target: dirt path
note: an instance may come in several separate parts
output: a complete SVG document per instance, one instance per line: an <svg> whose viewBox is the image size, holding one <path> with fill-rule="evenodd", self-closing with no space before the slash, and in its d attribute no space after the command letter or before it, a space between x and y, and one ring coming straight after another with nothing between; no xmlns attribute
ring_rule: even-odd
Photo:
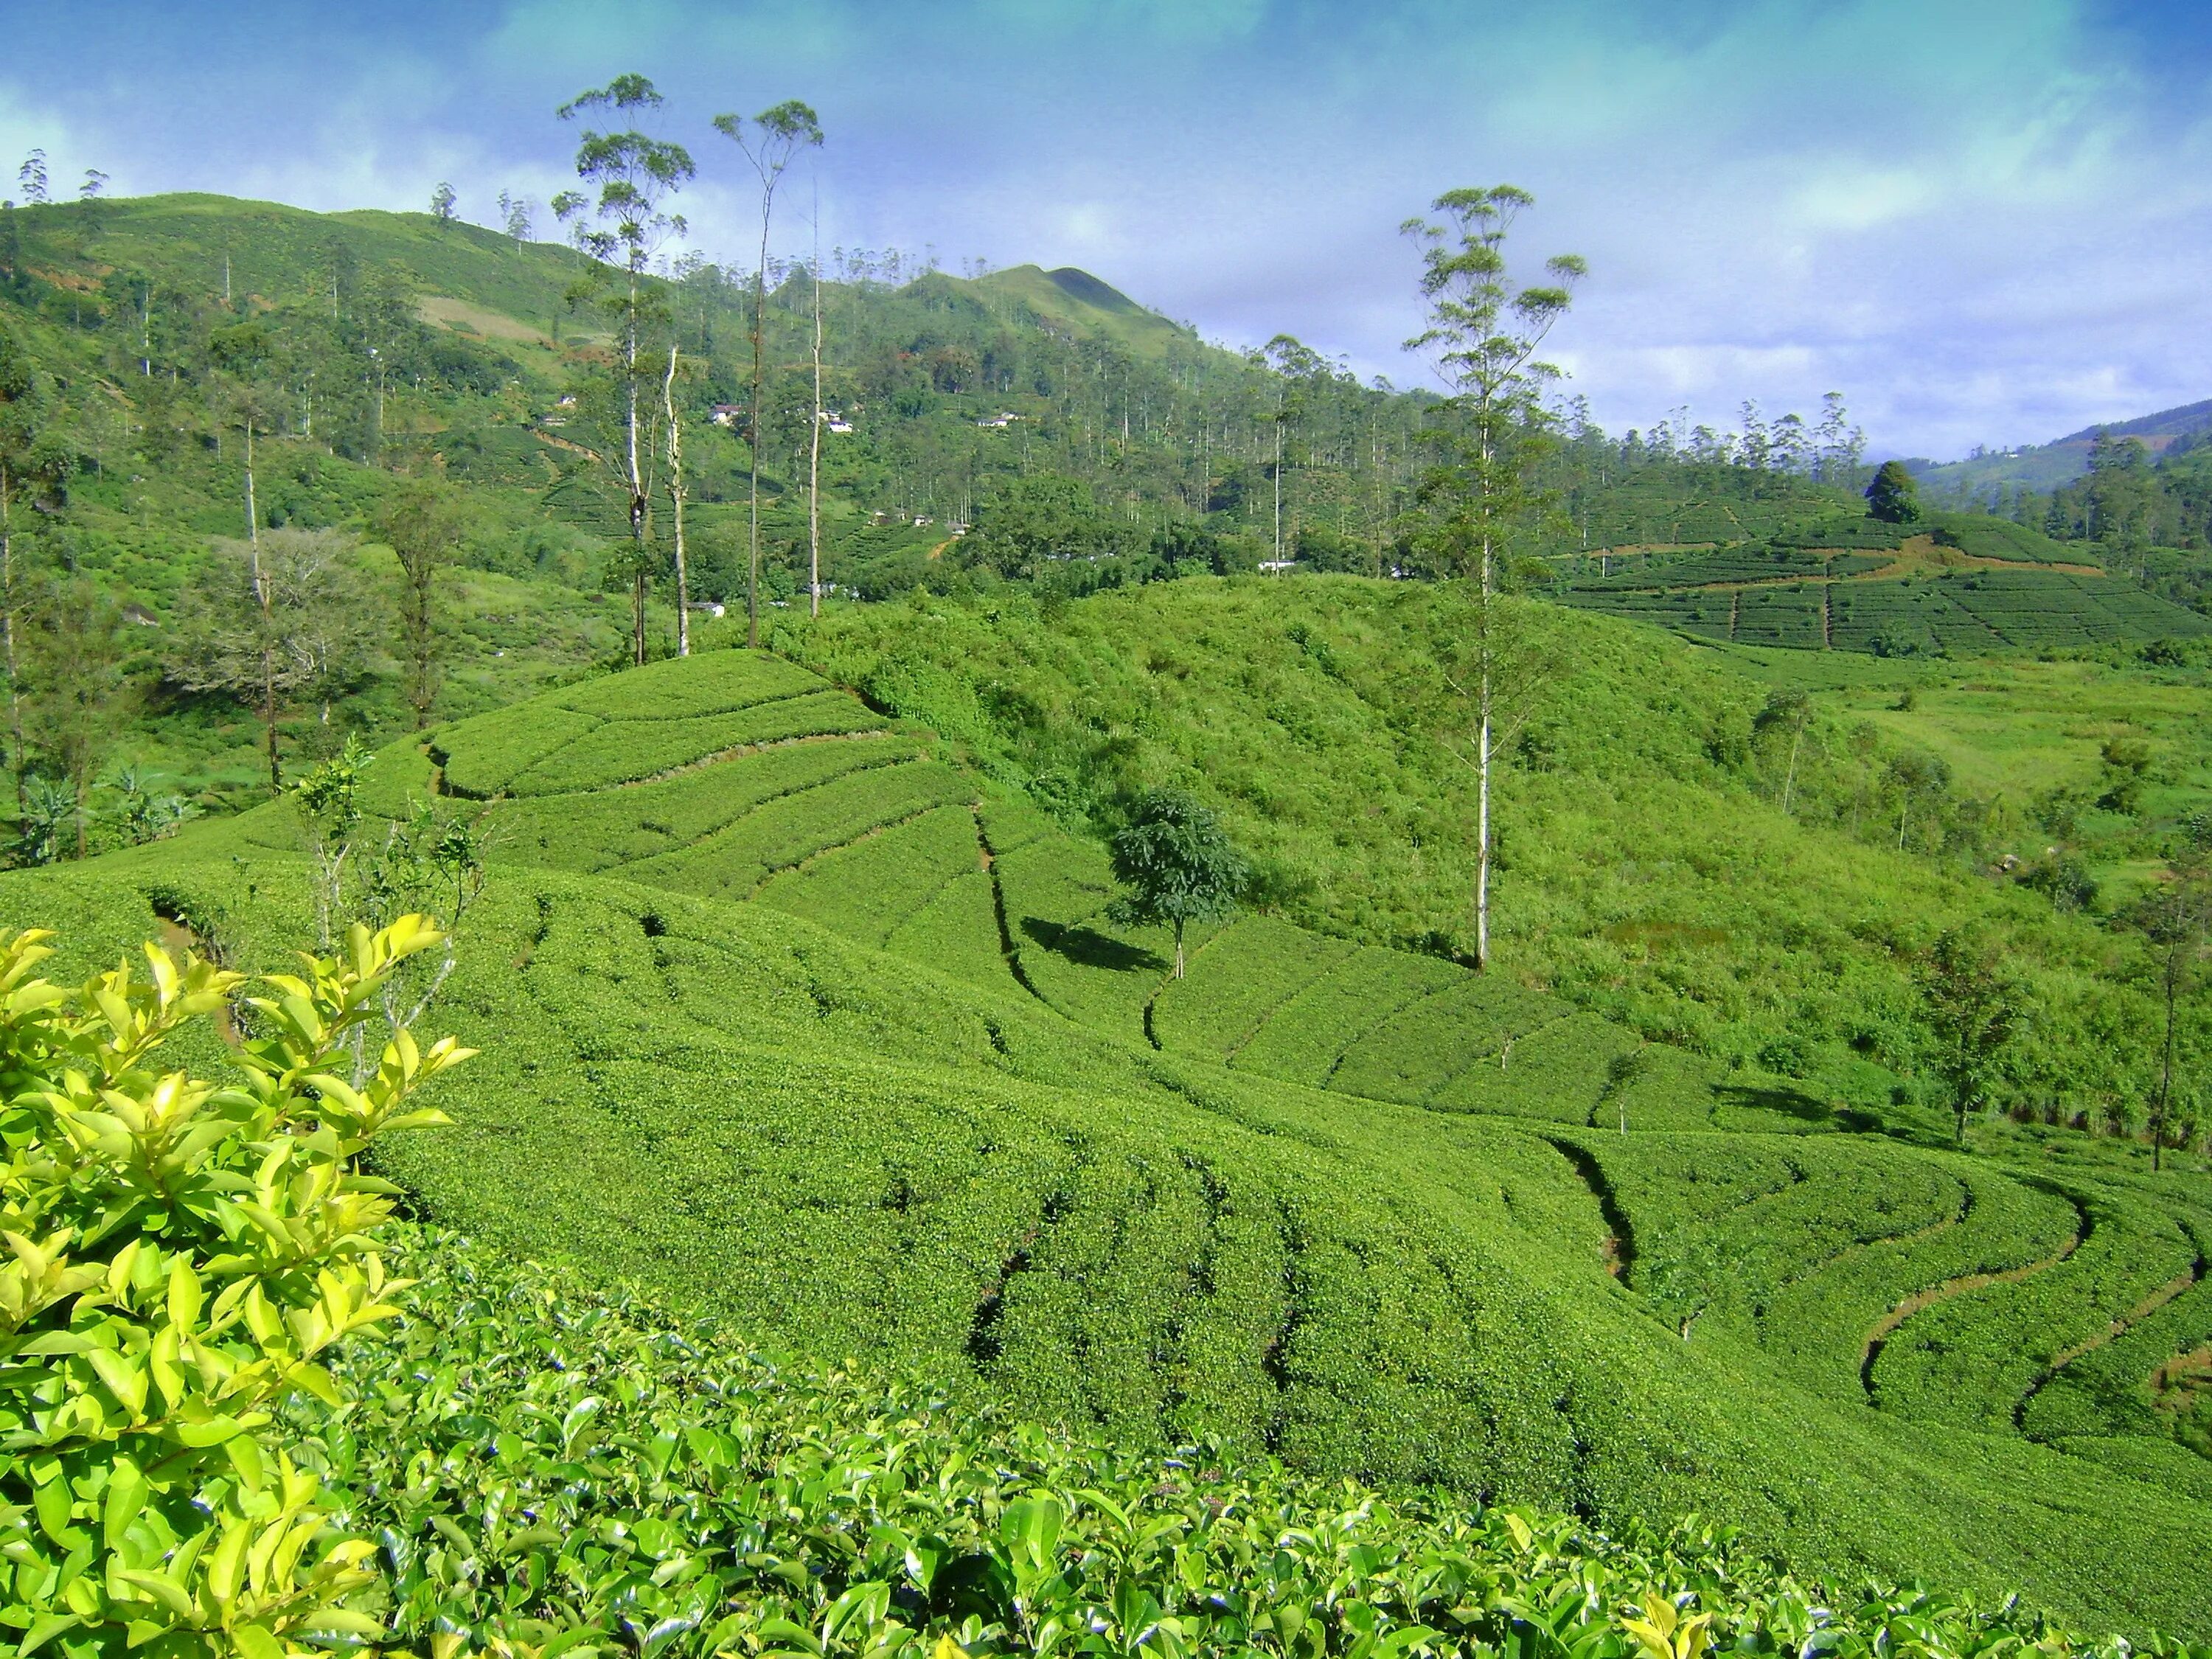
<svg viewBox="0 0 2212 1659"><path fill-rule="evenodd" d="M2074 1234L2059 1250L2049 1257L2002 1272L1962 1275L1906 1297L1878 1322L1866 1338L1860 1370L1863 1386L1870 1403L1875 1396L1874 1370L1887 1341L1896 1330L1914 1315L1936 1304L1989 1285L2017 1283L2063 1262L2085 1243L2092 1228L2084 1206L2069 1195L2061 1194L2075 1210L2078 1222Z"/></svg>

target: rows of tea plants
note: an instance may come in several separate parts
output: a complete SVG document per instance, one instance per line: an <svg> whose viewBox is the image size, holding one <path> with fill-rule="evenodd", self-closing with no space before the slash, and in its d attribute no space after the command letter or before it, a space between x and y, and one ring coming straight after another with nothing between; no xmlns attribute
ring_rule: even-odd
<svg viewBox="0 0 2212 1659"><path fill-rule="evenodd" d="M1240 1048L1231 1062L1237 1070L1257 1073L1314 1086L1327 1085L1340 1058L1361 1039L1407 1006L1449 988L1465 976L1465 970L1441 959L1363 946L1281 1004Z"/></svg>
<svg viewBox="0 0 2212 1659"><path fill-rule="evenodd" d="M886 736L784 744L656 781L579 796L510 799L495 803L486 812L490 856L501 861L588 872L603 871L696 845L769 803L868 768L896 765L916 758L917 750L910 740Z"/></svg>
<svg viewBox="0 0 2212 1659"><path fill-rule="evenodd" d="M1869 1372L1869 1383L1880 1405L1916 1419L1966 1427L2010 1431L2025 1401L2064 1355L2077 1346L2100 1340L2173 1282L2189 1278L2198 1258L2197 1243L2173 1215L2159 1207L2127 1200L2106 1188L2083 1184L2065 1191L2083 1218L2081 1242L2063 1259L2023 1278L1971 1290L1913 1314L1892 1334Z"/></svg>
<svg viewBox="0 0 2212 1659"><path fill-rule="evenodd" d="M1371 1029L1346 1049L1335 1065L1330 1085L1347 1092L1413 1103L1424 1103L1475 1067L1495 1068L1510 1042L1562 1018L1569 1010L1555 1000L1522 987L1508 978L1465 973L1437 994L1417 1000Z"/></svg>
<svg viewBox="0 0 2212 1659"><path fill-rule="evenodd" d="M736 901L749 899L774 875L876 830L921 816L933 808L967 801L973 791L973 781L952 769L932 761L908 761L900 764L848 771L812 787L779 796L691 845L623 866L624 878L702 896Z"/></svg>
<svg viewBox="0 0 2212 1659"><path fill-rule="evenodd" d="M1669 1319L1682 1325L1701 1316L1747 1328L1765 1317L1776 1297L1854 1248L1902 1238L1956 1218L1966 1201L1959 1177L1927 1154L1851 1135L1799 1136L1783 1142L1762 1136L1735 1135L1720 1141L1662 1135L1607 1137L1599 1133L1580 1142L1600 1166L1635 1236L1632 1285Z"/></svg>
<svg viewBox="0 0 2212 1659"><path fill-rule="evenodd" d="M920 1366L962 1398L994 1397L1036 1419L1152 1425L1153 1443L1208 1431L1313 1469L1433 1482L1613 1517L1717 1511L1808 1564L1876 1565L1995 1589L2019 1582L2044 1601L2144 1623L2196 1620L2197 1515L2157 1485L2011 1437L1994 1450L1782 1389L1755 1365L1692 1341L1604 1272L1605 1203L1571 1158L1509 1121L1324 1095L1087 1030L1041 1011L1009 977L997 990L915 972L770 908L507 866L485 892L440 1018L485 1053L443 1100L459 1127L394 1150L388 1170L429 1213L496 1232L503 1250L560 1255L600 1279L636 1275L779 1340ZM227 902L239 950L278 952L306 927L299 866L210 836L214 858L182 839L99 869L12 878L3 900L53 917L129 898L143 927L154 882ZM2091 1537L2080 1516L2118 1516Z"/></svg>
<svg viewBox="0 0 2212 1659"><path fill-rule="evenodd" d="M760 902L834 929L846 936L878 947L951 884L979 871L976 831L972 806L963 803L934 807L857 842L837 847L769 880L759 891Z"/></svg>
<svg viewBox="0 0 2212 1659"><path fill-rule="evenodd" d="M1575 591L1590 592L1699 587L1723 584L1762 583L1790 579L1848 576L1881 568L1885 560L1863 554L1830 554L1813 546L1778 543L1773 545L1741 544L1677 556L1648 556L1622 562L1622 568L1605 574L1577 574L1571 582Z"/></svg>
<svg viewBox="0 0 2212 1659"><path fill-rule="evenodd" d="M972 868L951 880L892 929L884 944L886 951L940 972L978 984L1002 988L1011 972L1000 932L996 890L988 871Z"/></svg>
<svg viewBox="0 0 2212 1659"><path fill-rule="evenodd" d="M665 659L554 691L543 699L545 705L611 720L659 720L712 715L825 690L820 678L783 659L750 651L720 649L689 658Z"/></svg>
<svg viewBox="0 0 2212 1659"><path fill-rule="evenodd" d="M592 788L648 777L731 749L821 732L860 730L879 723L858 704L788 662L757 653L723 652L644 667L621 677L561 690L442 728L433 734L432 750L449 793L478 799L508 792L544 794Z"/></svg>
<svg viewBox="0 0 2212 1659"><path fill-rule="evenodd" d="M1937 577L1645 591L1578 586L1561 595L1565 602L1709 637L1761 645L1897 653L1937 651L1963 653L2072 647L2106 641L2194 635L2212 629L2212 623L2128 583L2056 570L1992 568Z"/></svg>
<svg viewBox="0 0 2212 1659"><path fill-rule="evenodd" d="M2196 1252L2192 1283L2160 1306L2134 1320L2126 1329L2058 1369L2030 1400L2020 1419L2024 1432L2045 1441L2082 1436L2155 1436L2165 1432L2174 1413L2156 1391L2157 1373L2175 1358L2212 1345L2212 1279L2206 1277L2212 1254L2212 1218L2197 1212L2179 1218Z"/></svg>
<svg viewBox="0 0 2212 1659"><path fill-rule="evenodd" d="M720 714L646 721L606 720L517 772L505 787L514 796L561 795L650 779L736 750L799 738L854 732L880 727L881 720L843 693L825 690Z"/></svg>
<svg viewBox="0 0 2212 1659"><path fill-rule="evenodd" d="M1742 643L1808 649L1822 649L1827 642L1821 587L1793 585L1744 589L1737 595L1738 604L1733 638Z"/></svg>
<svg viewBox="0 0 2212 1659"><path fill-rule="evenodd" d="M1516 1653L1595 1659L1679 1659L1703 1650L1866 1659L1901 1650L1993 1655L2026 1649L2061 1659L2092 1646L2008 1601L1793 1578L1715 1524L1603 1533L1585 1524L1418 1488L1393 1492L1315 1480L1202 1443L1167 1455L959 1408L927 1387L771 1356L632 1292L602 1294L449 1236L415 1233L404 1241L415 1313L392 1339L349 1347L337 1373L361 1401L345 1423L302 1407L292 1422L307 1460L350 1499L349 1521L379 1539L392 1645L483 1651L921 1655L1243 1650L1304 1656Z"/></svg>
<svg viewBox="0 0 2212 1659"><path fill-rule="evenodd" d="M2094 546L2081 544L2064 544L2030 527L1987 514L1939 513L1929 521L1936 542L1974 556L2024 562L2092 564L2097 562Z"/></svg>
<svg viewBox="0 0 2212 1659"><path fill-rule="evenodd" d="M1190 976L1164 989L1154 1006L1154 1033L1164 1048L1228 1060L1254 1036L1276 1008L1341 963L1357 948L1348 943L1304 929L1270 916L1256 915L1241 919L1214 937L1191 967Z"/></svg>

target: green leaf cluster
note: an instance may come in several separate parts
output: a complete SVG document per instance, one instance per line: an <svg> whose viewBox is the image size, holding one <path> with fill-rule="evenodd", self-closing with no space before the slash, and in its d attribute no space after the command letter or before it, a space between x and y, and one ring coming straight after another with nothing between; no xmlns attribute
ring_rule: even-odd
<svg viewBox="0 0 2212 1659"><path fill-rule="evenodd" d="M33 975L51 935L33 929L0 939L0 1234L9 1252L0 1269L0 1622L21 1652L281 1655L310 1636L374 1638L383 1625L354 1603L373 1580L368 1540L344 1535L318 1502L319 1479L291 1458L275 1413L294 1394L343 1403L325 1362L341 1340L392 1317L404 1282L389 1279L372 1235L391 1215L393 1188L356 1170L359 1156L383 1133L445 1121L410 1099L423 1084L469 1055L449 1037L424 1050L401 1030L360 1088L340 1076L353 1030L375 1016L380 984L405 957L440 942L427 919L410 915L375 935L355 927L339 956L263 981L234 1057L243 1077L227 1087L162 1067L162 1047L195 1021L228 1016L242 976L148 945L143 974L126 962L71 994Z"/></svg>

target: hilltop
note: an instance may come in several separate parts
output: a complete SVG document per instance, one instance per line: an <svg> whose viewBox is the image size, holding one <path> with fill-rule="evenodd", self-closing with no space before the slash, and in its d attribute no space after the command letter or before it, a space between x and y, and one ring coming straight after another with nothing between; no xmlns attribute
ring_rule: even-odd
<svg viewBox="0 0 2212 1659"><path fill-rule="evenodd" d="M2212 398L2138 416L2092 425L2049 442L1944 464L1916 463L1916 469L1929 486L1963 499L1978 497L1992 489L2008 485L2023 485L2045 491L2078 478L2088 471L2092 450L2100 434L2138 440L2152 455L2162 455L2179 441L2212 429Z"/></svg>

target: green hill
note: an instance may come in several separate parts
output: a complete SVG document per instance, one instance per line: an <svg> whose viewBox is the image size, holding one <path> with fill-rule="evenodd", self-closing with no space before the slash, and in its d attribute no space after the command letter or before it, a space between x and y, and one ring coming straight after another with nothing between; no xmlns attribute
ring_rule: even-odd
<svg viewBox="0 0 2212 1659"><path fill-rule="evenodd" d="M945 1387L1035 1419L1093 1425L1129 1446L1212 1433L1247 1454L1622 1520L1717 1514L1805 1566L2009 1588L2090 1620L2206 1628L2195 1560L2208 1482L2141 1397L2136 1359L2205 1340L2196 1273L2212 1218L2202 1176L2146 1176L2085 1141L2046 1150L2001 1135L1972 1158L1864 1133L1812 1097L1735 1082L1686 1055L1615 1072L1632 1038L1505 981L1250 917L1206 940L1185 982L1166 984L1158 939L1115 931L1099 915L1099 854L996 784L951 763L943 743L771 659L725 651L603 678L441 729L378 763L375 805L436 787L483 797L497 861L443 1017L485 1054L445 1096L459 1127L400 1146L388 1164L433 1216L602 1278L637 1277L774 1340L916 1366ZM89 866L0 877L0 913L61 927L85 961L171 915L242 962L272 961L307 925L292 809L278 804Z"/></svg>

